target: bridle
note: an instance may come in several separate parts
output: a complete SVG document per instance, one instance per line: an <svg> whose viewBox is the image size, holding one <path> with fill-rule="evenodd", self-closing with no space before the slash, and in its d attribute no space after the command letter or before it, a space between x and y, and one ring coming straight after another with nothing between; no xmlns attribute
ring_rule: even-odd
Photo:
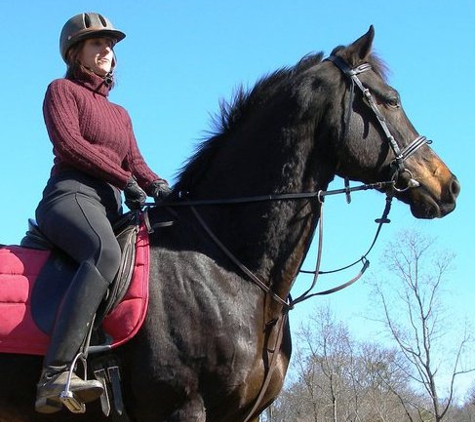
<svg viewBox="0 0 475 422"><path fill-rule="evenodd" d="M402 148L399 146L394 136L392 135L385 118L378 107L369 89L364 86L358 76L360 74L372 69L372 65L366 62L356 67L352 68L339 56L329 56L326 60L331 62L346 76L350 79L351 83L350 92L350 97L345 122L345 132L349 125L351 116L355 85L359 88L371 109L374 113L383 131L387 141L394 154L395 158L390 164L390 179L396 182L404 172L410 176L406 187L402 188L398 188L395 182L393 188L400 192L419 186L419 182L413 178L412 172L405 167L405 161L418 150L421 146L433 143L424 136L418 136L406 146Z"/></svg>
<svg viewBox="0 0 475 422"><path fill-rule="evenodd" d="M384 117L375 102L370 92L360 81L357 75L371 69L371 64L365 63L352 69L344 60L336 56L332 56L327 59L336 65L342 73L350 78L351 84L347 118L345 122L345 131L349 126L354 95L354 85L358 86L376 116L395 157L390 164L391 180L372 184L367 184L351 189L347 183L344 189L306 193L293 193L224 199L191 201L186 199L187 193L180 192L179 196L182 201L163 203L167 207L182 206L190 207L196 219L207 234L225 255L260 288L276 302L282 306L281 316L266 323L266 327L275 333L273 345L265 344L264 351L267 355L267 363L266 372L262 386L252 408L247 414L244 422L250 421L261 404L275 370L289 310L295 305L312 297L330 294L347 287L360 278L369 266L369 262L366 258L376 242L383 224L389 223L388 216L393 195L387 191L386 204L382 217L376 220L378 228L370 247L362 258L347 266L331 272L339 271L350 267L361 261L364 266L356 277L337 287L312 294L319 274L323 274L320 270L323 230L323 205L325 196L344 193L349 203L350 192L358 190L376 189L380 190L391 189L402 191L419 186L419 182L413 178L412 173L405 167L405 161L422 146L431 143L425 136L419 136L405 147L401 149L391 133ZM306 272L314 275L310 288L296 299L284 299L277 295L272 288L241 263L223 243L216 236L197 210L196 206L211 205L220 205L269 201L299 200L300 199L317 199L320 205L319 241L315 271ZM402 188L396 187L396 183L402 173L406 173L410 176L406 187ZM153 226L148 229L153 231Z"/></svg>

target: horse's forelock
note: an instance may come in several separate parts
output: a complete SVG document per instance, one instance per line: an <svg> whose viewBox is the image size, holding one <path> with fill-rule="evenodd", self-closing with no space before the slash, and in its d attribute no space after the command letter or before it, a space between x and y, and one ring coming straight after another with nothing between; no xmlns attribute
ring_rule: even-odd
<svg viewBox="0 0 475 422"><path fill-rule="evenodd" d="M369 58L368 61L371 65L374 71L385 81L387 81L388 77L388 75L390 72L389 68L385 62L375 53L372 53Z"/></svg>

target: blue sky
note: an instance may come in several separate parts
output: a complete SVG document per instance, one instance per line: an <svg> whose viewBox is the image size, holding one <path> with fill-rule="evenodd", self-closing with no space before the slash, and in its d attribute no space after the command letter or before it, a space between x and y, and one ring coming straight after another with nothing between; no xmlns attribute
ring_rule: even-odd
<svg viewBox="0 0 475 422"><path fill-rule="evenodd" d="M68 18L82 11L99 11L128 35L116 48L118 58L117 85L109 99L126 107L132 117L140 147L150 166L173 184L174 176L210 126L210 114L217 112L219 98L229 99L238 85L251 86L261 76L282 66L291 65L309 52L322 51L327 54L337 45L350 43L364 33L372 23L376 31L374 49L387 63L391 71L389 81L400 92L405 109L418 131L434 141L433 148L460 179L462 190L456 211L442 220L422 221L414 219L405 205L396 202L391 213L392 224L384 228L380 239L371 256L370 276L378 273L379 257L387 242L403 229L413 228L438 239L438 245L456 254L454 271L448 283L448 305L458 318L466 314L474 322L474 202L473 196L475 148L474 144L475 52L475 4L473 0L435 1L426 0L389 2L362 0L357 3L348 0L323 2L314 0L264 1L255 0L197 1L52 1L0 0L0 38L2 94L0 104L1 179L0 243L18 243L25 231L27 219L33 215L50 170L52 159L51 148L44 126L41 109L44 93L48 83L64 74L64 65L58 53L59 31ZM376 192L356 193L349 207L340 196L326 201L323 269L332 269L359 258L369 246L376 226L373 220L381 214L385 198ZM328 299L336 314L364 336L368 331L368 323L359 316L372 302L364 282ZM299 325L317 303L318 299L293 311L294 328ZM308 280L302 276L297 282L295 293L304 289ZM314 261L315 247L304 266L309 269ZM334 282L345 281L354 273L338 275ZM322 278L320 288L326 289L333 281ZM337 179L331 187L340 187L341 181Z"/></svg>

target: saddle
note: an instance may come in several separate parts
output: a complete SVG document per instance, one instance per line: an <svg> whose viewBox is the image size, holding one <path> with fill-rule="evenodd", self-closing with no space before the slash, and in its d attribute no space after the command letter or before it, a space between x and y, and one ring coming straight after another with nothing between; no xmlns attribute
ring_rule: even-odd
<svg viewBox="0 0 475 422"><path fill-rule="evenodd" d="M28 231L19 246L4 246L0 248L0 316L0 353L12 353L44 355L49 342L49 335L52 331L57 311L75 273L78 265L63 252L54 247L44 236L34 222L30 219ZM148 298L148 282L149 262L148 231L143 213L136 211L127 214L115 224L114 229L122 251L122 258L119 271L96 315L95 328L92 345L99 344L103 347L114 348L132 338L140 327L145 317Z"/></svg>

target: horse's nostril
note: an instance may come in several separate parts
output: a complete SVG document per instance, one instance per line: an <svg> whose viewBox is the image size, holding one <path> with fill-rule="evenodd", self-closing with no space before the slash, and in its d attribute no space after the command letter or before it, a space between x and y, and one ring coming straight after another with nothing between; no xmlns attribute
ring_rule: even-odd
<svg viewBox="0 0 475 422"><path fill-rule="evenodd" d="M457 198L460 192L461 188L461 186L456 177L454 176L453 180L451 184L451 194L452 194L454 199Z"/></svg>

